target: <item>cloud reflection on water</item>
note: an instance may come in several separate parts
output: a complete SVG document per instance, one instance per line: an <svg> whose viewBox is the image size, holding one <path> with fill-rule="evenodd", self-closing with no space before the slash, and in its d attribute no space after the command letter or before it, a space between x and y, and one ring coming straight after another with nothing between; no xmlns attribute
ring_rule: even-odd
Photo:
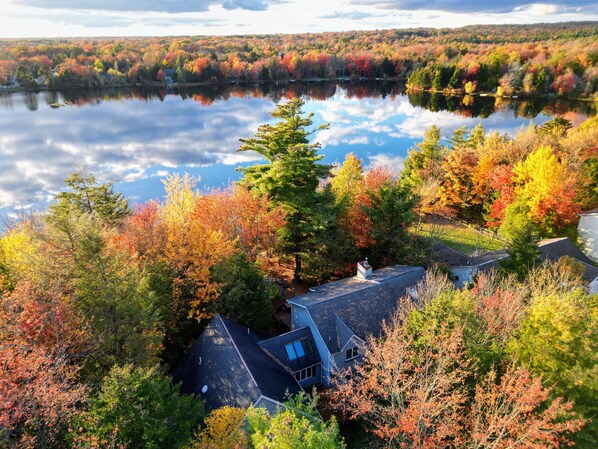
<svg viewBox="0 0 598 449"><path fill-rule="evenodd" d="M112 98L104 96L69 102L55 93L43 92L39 94L0 94L0 208L44 203L63 188L63 181L75 168L82 167L94 173L100 181L114 181L117 187L135 199L141 201L162 195L161 177L174 171L187 171L200 176L211 185L220 185L239 176L234 170L237 165L258 160L258 154L236 152L240 137L252 136L260 124L270 120L269 112L283 95L259 96L236 94L194 101L183 95L154 96L144 99L131 96ZM366 165L386 164L397 170L401 167L409 147L433 124L441 126L444 137L460 126L474 126L481 120L486 128L514 134L518 128L529 123L529 118L516 117L517 111L508 108L484 119L446 111L434 112L411 104L409 97L395 94L368 96L329 86L317 87L327 94L308 100L305 109L314 112L316 125L329 121L330 129L318 133L314 138L321 143L325 162L342 161L346 153L351 151L364 159ZM544 114L536 117L538 124L547 119ZM56 108L63 101L68 105Z"/></svg>

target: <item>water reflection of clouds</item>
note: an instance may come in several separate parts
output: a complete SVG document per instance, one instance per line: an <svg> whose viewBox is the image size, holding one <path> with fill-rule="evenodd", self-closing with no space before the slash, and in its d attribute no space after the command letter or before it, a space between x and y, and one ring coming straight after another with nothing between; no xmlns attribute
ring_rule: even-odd
<svg viewBox="0 0 598 449"><path fill-rule="evenodd" d="M59 101L43 92L37 102L41 105L36 111L29 111L25 105L32 102L22 94L0 96L0 207L44 202L63 187L63 180L76 168L83 167L92 172L102 181L111 180L128 195L138 200L160 196L163 191L159 178L176 171L185 171L201 176L206 185L220 185L238 177L233 167L260 159L255 153L238 153L239 138L253 136L259 124L269 121L274 104L270 99L234 96L205 105L173 95L143 101L136 98L124 97L114 100L99 100L76 106L70 105L54 109L47 105ZM349 98L344 89L340 88L324 101L308 100L304 110L315 112L316 125L329 121L330 128L317 133L313 138L321 144L326 163L341 162L347 152L353 152L366 161L368 166L386 165L397 171L401 169L409 147L424 136L425 131L432 125L440 126L445 137L461 126L473 127L482 120L486 130L493 129L513 135L520 127L529 123L527 118L515 118L512 110L505 109L484 119L443 111L436 112L413 106L406 96ZM540 114L535 120L541 124L547 117Z"/></svg>
<svg viewBox="0 0 598 449"><path fill-rule="evenodd" d="M157 175L155 167L198 167L216 164L237 164L257 159L257 154L236 152L239 145L238 137L253 135L259 123L269 120L272 103L266 100L233 98L204 107L192 101L181 101L179 97L169 96L164 102L112 101L93 106L52 108L45 107L32 112L11 103L11 110L3 109L0 113L0 206L48 201L48 197L62 188L64 178L77 167L85 167L102 180L131 182Z"/></svg>
<svg viewBox="0 0 598 449"><path fill-rule="evenodd" d="M318 141L324 146L336 146L344 144L350 144L357 139L362 143L377 145L381 142L387 142L389 137L397 139L405 138L412 139L421 139L427 130L433 125L440 126L443 136L449 136L456 129L462 126L473 127L482 121L486 129L492 129L512 135L522 126L529 123L529 119L519 118L514 118L510 112L502 111L483 119L470 117L446 111L432 111L411 105L406 96L390 99L370 98L361 100L338 97L336 102L324 105L324 109L318 111L324 121L331 123L330 129L324 131L318 135ZM540 114L536 119L539 124L548 118Z"/></svg>

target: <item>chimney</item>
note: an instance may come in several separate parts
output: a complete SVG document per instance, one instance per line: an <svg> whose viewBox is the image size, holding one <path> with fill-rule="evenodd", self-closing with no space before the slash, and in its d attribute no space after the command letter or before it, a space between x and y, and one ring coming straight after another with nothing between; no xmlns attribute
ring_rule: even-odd
<svg viewBox="0 0 598 449"><path fill-rule="evenodd" d="M357 273L356 277L362 279L367 279L372 276L372 268L368 261L367 257L365 260L357 263Z"/></svg>

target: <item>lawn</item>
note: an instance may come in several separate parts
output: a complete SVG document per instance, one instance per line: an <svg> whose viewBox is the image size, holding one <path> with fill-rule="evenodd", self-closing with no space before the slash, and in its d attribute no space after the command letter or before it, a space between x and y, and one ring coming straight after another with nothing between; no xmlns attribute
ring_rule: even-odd
<svg viewBox="0 0 598 449"><path fill-rule="evenodd" d="M441 242L450 247L467 255L473 255L503 249L505 248L505 243L495 237L491 236L489 232L481 232L472 227L453 222L431 222L426 223L422 223L413 228L412 232L415 232L422 236L432 238Z"/></svg>

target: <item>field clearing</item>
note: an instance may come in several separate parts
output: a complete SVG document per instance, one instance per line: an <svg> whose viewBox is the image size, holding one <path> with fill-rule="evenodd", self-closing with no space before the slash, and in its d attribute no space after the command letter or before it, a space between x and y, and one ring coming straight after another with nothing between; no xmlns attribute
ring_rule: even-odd
<svg viewBox="0 0 598 449"><path fill-rule="evenodd" d="M466 225L454 222L442 221L444 222L430 222L420 223L411 230L421 236L430 238L440 242L462 253L470 256L492 251L500 250L505 248L505 243L497 238L493 237L489 231L480 231Z"/></svg>

